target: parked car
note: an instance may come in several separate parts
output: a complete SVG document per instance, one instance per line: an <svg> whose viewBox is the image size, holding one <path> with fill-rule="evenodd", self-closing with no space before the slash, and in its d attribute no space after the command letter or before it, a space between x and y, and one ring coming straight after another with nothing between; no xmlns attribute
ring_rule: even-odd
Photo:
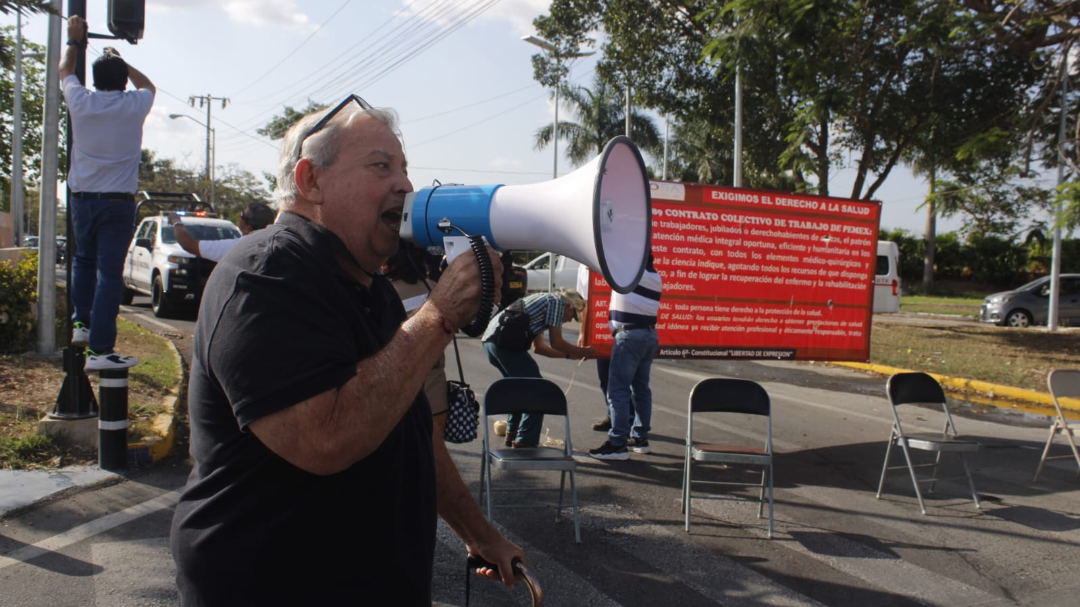
<svg viewBox="0 0 1080 607"><path fill-rule="evenodd" d="M544 253L526 263L524 267L527 272L529 291L548 291L550 276L551 253ZM581 263L568 257L559 255L555 262L555 289L576 289L577 275Z"/></svg>
<svg viewBox="0 0 1080 607"><path fill-rule="evenodd" d="M150 295L154 316L167 317L181 306L198 307L206 281L216 264L188 253L178 243L168 222L168 213L172 208L142 219L125 258L123 280L125 287L123 303L129 305L136 294ZM239 239L242 235L238 227L228 220L216 218L213 213L206 210L208 206L183 210L185 228L197 240Z"/></svg>
<svg viewBox="0 0 1080 607"><path fill-rule="evenodd" d="M55 245L56 255L55 261L57 265L64 266L67 260L67 241L65 236L57 236Z"/></svg>
<svg viewBox="0 0 1080 607"><path fill-rule="evenodd" d="M1047 324L1049 311L1050 276L1046 276L1030 282L1013 290L993 294L985 298L980 308L979 321L1010 327L1024 327ZM1080 274L1060 274L1060 290L1058 302L1059 323L1063 325L1080 325Z"/></svg>

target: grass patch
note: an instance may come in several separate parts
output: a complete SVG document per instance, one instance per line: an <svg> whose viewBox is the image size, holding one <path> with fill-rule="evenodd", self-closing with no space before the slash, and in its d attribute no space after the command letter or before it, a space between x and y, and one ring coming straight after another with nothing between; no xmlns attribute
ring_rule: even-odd
<svg viewBox="0 0 1080 607"><path fill-rule="evenodd" d="M910 313L975 316L979 315L979 309L984 297L973 296L959 297L948 297L917 295L906 295L901 298L901 312Z"/></svg>
<svg viewBox="0 0 1080 607"><path fill-rule="evenodd" d="M24 354L12 356L0 356L0 468L20 469L53 468L67 465L97 463L97 450L72 443L63 439L36 434L38 421L54 409L64 378L61 358ZM167 411L162 401L178 388L176 384L181 370L169 342L134 323L119 318L118 323L117 351L139 358L140 364L130 370L128 394L129 442L136 442L150 434L154 416ZM98 376L90 373L89 378L96 396Z"/></svg>
<svg viewBox="0 0 1080 607"><path fill-rule="evenodd" d="M1080 332L1070 331L1051 332L1037 329L1020 330L981 325L925 325L886 322L874 322L871 335L871 362L878 364L988 382L1047 393L1046 377L1053 368L1080 368Z"/></svg>

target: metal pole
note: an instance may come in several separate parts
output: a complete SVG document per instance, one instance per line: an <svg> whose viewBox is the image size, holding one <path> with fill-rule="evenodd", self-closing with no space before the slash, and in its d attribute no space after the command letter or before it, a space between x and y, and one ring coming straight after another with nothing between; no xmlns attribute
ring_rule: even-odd
<svg viewBox="0 0 1080 607"><path fill-rule="evenodd" d="M46 61L46 91L42 123L43 127L42 162L39 208L39 243L37 353L43 355L53 355L56 351L56 307L55 240L57 220L57 196L60 101L59 78L59 59L63 44L61 40L62 17L50 15L49 19ZM74 0L69 2L69 14L85 15L85 0ZM61 8L59 0L53 0L52 5L59 13Z"/></svg>
<svg viewBox="0 0 1080 607"><path fill-rule="evenodd" d="M559 113L559 84L557 81L555 88L554 100L555 100L553 134L553 148L554 152L553 157L553 179L557 179L558 151L558 135Z"/></svg>
<svg viewBox="0 0 1080 607"><path fill-rule="evenodd" d="M626 137L631 138L631 114L632 110L631 99L631 87L629 81L629 74L627 77L627 83L625 93L626 97L625 102L625 133Z"/></svg>
<svg viewBox="0 0 1080 607"><path fill-rule="evenodd" d="M23 158L22 141L23 137L22 98L23 91L22 78L22 48L23 44L21 32L21 12L17 11L17 19L15 61L15 71L13 117L11 194L11 210L13 218L14 237L13 246L21 248L24 235L24 222L25 218L23 178Z"/></svg>
<svg viewBox="0 0 1080 607"><path fill-rule="evenodd" d="M742 130L743 110L742 97L741 74L741 68L737 67L735 79L735 130L733 158L733 187L742 187Z"/></svg>
<svg viewBox="0 0 1080 607"><path fill-rule="evenodd" d="M553 135L553 180L558 178L557 168L558 160L558 135L559 113L559 88L560 82L556 80L554 100L555 99ZM559 256L552 252L549 257L548 290L549 294L554 291L556 282L556 275L555 266ZM553 61L558 62L557 56L552 54Z"/></svg>
<svg viewBox="0 0 1080 607"><path fill-rule="evenodd" d="M206 135L206 176L209 181L211 178L211 117L212 96L208 94L206 97L207 101ZM213 200L211 200L211 204L213 204Z"/></svg>
<svg viewBox="0 0 1080 607"><path fill-rule="evenodd" d="M1047 324L1048 330L1054 332L1058 330L1059 314L1061 235L1061 230L1059 223L1061 216L1061 202L1057 201L1055 205L1055 227L1053 235L1049 308ZM1067 114L1066 110L1068 89L1069 69L1067 53L1063 52L1061 62L1061 100L1058 148L1062 155L1067 134ZM1065 177L1064 169L1065 165L1065 160L1059 157L1057 171L1057 184L1059 188L1064 183Z"/></svg>
<svg viewBox="0 0 1080 607"><path fill-rule="evenodd" d="M211 148L210 184L210 196L211 206L214 207L215 201L215 178L216 166L215 168L216 160L216 129L210 129L212 139Z"/></svg>
<svg viewBox="0 0 1080 607"><path fill-rule="evenodd" d="M46 64L46 98L43 122L44 134L40 215L40 234L52 240L56 230L56 219L59 112L59 96L58 65L62 46L61 39L62 17L49 16L49 36ZM63 351L65 377L53 411L48 418L67 420L91 418L97 416L97 403L84 369L84 350L69 344ZM39 295L38 354L50 354L55 351L55 272L54 265L55 247L50 244L39 263ZM71 319L72 259L67 265L68 302L66 324L67 334L70 339ZM79 48L74 74L81 82L85 82L85 48ZM86 0L68 0L68 14L86 17ZM66 214L69 252L73 250L74 236L71 229L70 187L68 188ZM73 140L70 116L67 122L68 167L70 173L71 151ZM52 0L52 5L60 12L60 0ZM44 255L49 255L47 265Z"/></svg>
<svg viewBox="0 0 1080 607"><path fill-rule="evenodd" d="M127 468L128 462L127 437L128 421L128 369L104 370L100 371L99 396L101 406L98 425L99 459L99 467L106 470L121 470Z"/></svg>
<svg viewBox="0 0 1080 607"><path fill-rule="evenodd" d="M669 145L669 121L668 117L665 117L665 132L662 171L662 179L667 180L668 155Z"/></svg>

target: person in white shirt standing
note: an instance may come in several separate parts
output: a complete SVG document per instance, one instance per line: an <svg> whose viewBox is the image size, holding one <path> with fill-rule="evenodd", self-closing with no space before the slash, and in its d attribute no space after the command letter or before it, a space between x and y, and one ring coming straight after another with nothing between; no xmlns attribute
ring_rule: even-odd
<svg viewBox="0 0 1080 607"><path fill-rule="evenodd" d="M176 213L171 213L169 217L169 224L173 229L178 244L187 252L211 261L218 262L238 243L240 239L199 240L190 234L182 221L182 217ZM239 219L238 226L243 236L264 228L273 223L275 218L275 213L271 207L263 203L251 203L242 211Z"/></svg>
<svg viewBox="0 0 1080 607"><path fill-rule="evenodd" d="M135 209L134 194L137 190L143 124L153 104L155 88L147 77L124 61L115 49L108 46L92 66L95 91L88 90L75 75L78 52L87 43L87 23L82 17L73 16L68 19L68 42L59 66L63 92L70 114L72 137L68 185L71 192L70 206L75 233L76 251L73 264L72 297L74 308L72 345L88 347L85 369L89 371L127 368L138 364L138 359L115 353L116 321L123 293L122 272L124 259L135 229ZM137 90L125 91L129 79Z"/></svg>
<svg viewBox="0 0 1080 607"><path fill-rule="evenodd" d="M653 257L650 253L646 268L638 285L628 294L612 293L609 308L609 323L614 339L609 369L607 397L611 422L608 438L600 447L588 451L592 458L604 460L628 460L630 451L637 453L650 453L648 434L651 428L652 395L649 384L651 367L658 345L656 326L662 291L662 278L655 268Z"/></svg>

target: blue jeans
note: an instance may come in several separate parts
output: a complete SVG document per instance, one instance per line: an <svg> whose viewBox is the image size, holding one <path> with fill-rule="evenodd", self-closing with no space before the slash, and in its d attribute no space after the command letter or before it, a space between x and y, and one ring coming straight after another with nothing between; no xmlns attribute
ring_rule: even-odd
<svg viewBox="0 0 1080 607"><path fill-rule="evenodd" d="M524 377L541 378L539 367L528 350L518 351L503 349L489 341L483 343L489 362L498 369L504 377ZM543 422L543 414L522 414L508 414L507 425L507 432L516 432L516 441L527 445L539 445Z"/></svg>
<svg viewBox="0 0 1080 607"><path fill-rule="evenodd" d="M135 230L135 201L87 199L72 195L71 206L76 246L72 269L72 299L74 306L73 320L84 324L90 329L89 349L97 353L109 352L114 349L117 334L116 321L124 289L122 278L124 260Z"/></svg>
<svg viewBox="0 0 1080 607"><path fill-rule="evenodd" d="M608 434L610 443L616 447L625 445L629 437L647 441L651 421L652 399L649 383L651 366L658 344L658 336L654 329L635 329L620 332L615 336L609 370L607 397L612 426Z"/></svg>

